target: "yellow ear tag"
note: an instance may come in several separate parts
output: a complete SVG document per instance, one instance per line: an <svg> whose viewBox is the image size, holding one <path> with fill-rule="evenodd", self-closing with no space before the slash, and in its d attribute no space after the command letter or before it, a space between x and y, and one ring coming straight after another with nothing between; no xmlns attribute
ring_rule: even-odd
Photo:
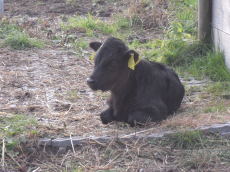
<svg viewBox="0 0 230 172"><path fill-rule="evenodd" d="M90 60L94 62L94 57L96 53L95 51L92 55Z"/></svg>
<svg viewBox="0 0 230 172"><path fill-rule="evenodd" d="M137 62L135 64L134 57L134 53L132 53L130 58L129 59L128 63L128 67L132 69L133 71L135 68L135 67L140 61L141 60L140 57L139 57Z"/></svg>

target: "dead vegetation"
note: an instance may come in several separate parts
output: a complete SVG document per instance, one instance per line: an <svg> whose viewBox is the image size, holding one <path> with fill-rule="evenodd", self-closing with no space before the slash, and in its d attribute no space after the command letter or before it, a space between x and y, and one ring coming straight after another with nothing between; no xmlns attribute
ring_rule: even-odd
<svg viewBox="0 0 230 172"><path fill-rule="evenodd" d="M9 171L16 166L20 167L21 171L29 171L33 170L42 171L100 171L100 170L105 171L107 170L112 171L128 171L132 172L137 171L192 171L229 171L229 163L230 153L228 149L228 140L222 140L220 143L220 137L216 135L203 136L198 134L188 132L187 135L189 140L183 137L183 133L161 139L157 139L147 140L143 138L124 141L117 139L111 140L107 143L102 143L91 140L83 144L73 147L69 146L63 155L62 149L51 148L47 146L46 147L30 148L29 145L33 145L37 142L31 142L26 145L19 145L16 150L20 152L19 156L14 157L6 152L3 163L5 171ZM197 144L188 144L194 140ZM187 147L181 147L182 144Z"/></svg>
<svg viewBox="0 0 230 172"><path fill-rule="evenodd" d="M156 29L160 29L164 27L169 23L169 19L168 18L169 16L167 12L168 6L168 2L167 2L163 0L154 1L153 3L149 1L137 0L130 0L129 2L130 6L128 9L127 14L130 18L133 26L140 26L147 30L155 28Z"/></svg>

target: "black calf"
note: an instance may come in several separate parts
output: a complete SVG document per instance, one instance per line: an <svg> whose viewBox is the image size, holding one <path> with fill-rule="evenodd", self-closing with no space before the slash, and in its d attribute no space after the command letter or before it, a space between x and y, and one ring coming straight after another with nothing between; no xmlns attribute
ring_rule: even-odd
<svg viewBox="0 0 230 172"><path fill-rule="evenodd" d="M139 54L135 51L128 48L121 40L112 37L107 39L104 43L96 42L91 42L90 46L96 53L94 57L95 65L93 73L87 80L88 85L94 90L111 91L110 97L108 101L109 108L102 112L100 116L103 124L114 121L123 121L131 125L132 127L140 123L144 124L148 121L158 121L164 119L169 115L174 113L180 106L184 95L184 88L178 77L178 76L172 68L164 64L160 63L141 60L139 58Z"/></svg>

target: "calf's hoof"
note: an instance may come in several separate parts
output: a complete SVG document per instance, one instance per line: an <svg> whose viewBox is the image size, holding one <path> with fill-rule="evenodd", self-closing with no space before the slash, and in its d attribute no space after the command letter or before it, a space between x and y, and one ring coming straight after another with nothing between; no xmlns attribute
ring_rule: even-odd
<svg viewBox="0 0 230 172"><path fill-rule="evenodd" d="M115 121L115 118L113 114L113 109L111 108L106 109L105 111L101 112L100 117L103 124L108 124L110 122Z"/></svg>

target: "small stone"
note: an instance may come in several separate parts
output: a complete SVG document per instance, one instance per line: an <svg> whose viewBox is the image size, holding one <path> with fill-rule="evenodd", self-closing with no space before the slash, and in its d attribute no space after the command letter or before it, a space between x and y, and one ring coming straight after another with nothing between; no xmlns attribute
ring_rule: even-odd
<svg viewBox="0 0 230 172"><path fill-rule="evenodd" d="M36 148L26 148L26 152L33 153L37 152L36 151Z"/></svg>
<svg viewBox="0 0 230 172"><path fill-rule="evenodd" d="M140 170L139 168L139 172L144 172L144 169L141 168Z"/></svg>

